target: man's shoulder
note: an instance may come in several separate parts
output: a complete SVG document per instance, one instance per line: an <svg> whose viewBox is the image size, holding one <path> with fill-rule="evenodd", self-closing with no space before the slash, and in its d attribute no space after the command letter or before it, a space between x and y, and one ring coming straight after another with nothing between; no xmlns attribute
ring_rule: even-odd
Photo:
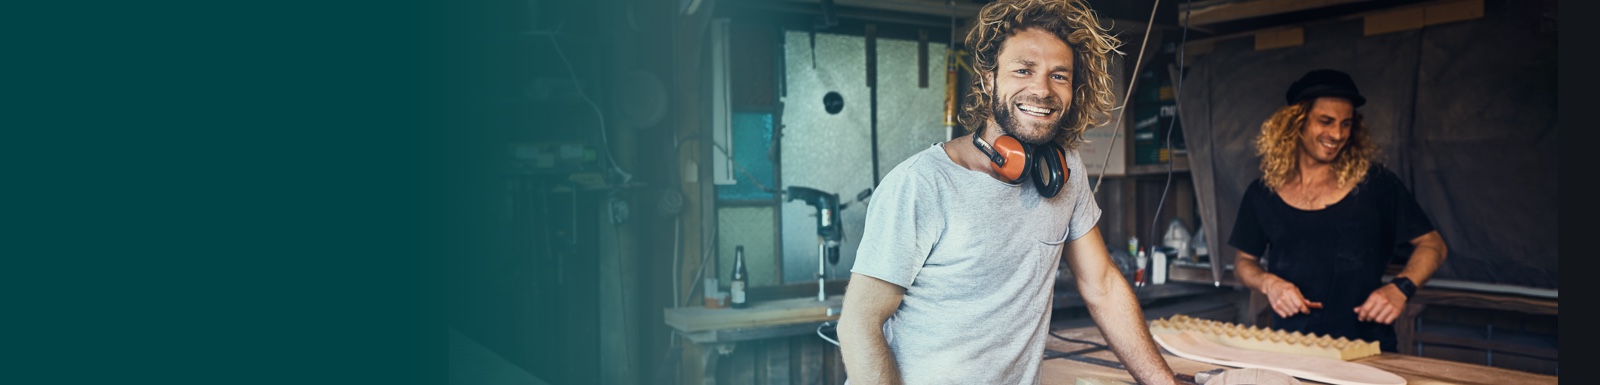
<svg viewBox="0 0 1600 385"><path fill-rule="evenodd" d="M1378 162L1373 162L1369 165L1364 182L1386 185L1398 185L1403 186L1399 176L1393 171L1388 168L1383 164Z"/></svg>
<svg viewBox="0 0 1600 385"><path fill-rule="evenodd" d="M936 143L923 150L913 154L895 166L884 176L884 180L923 177L930 173L943 171L939 162L941 156L947 157L940 145Z"/></svg>
<svg viewBox="0 0 1600 385"><path fill-rule="evenodd" d="M1258 177L1249 182L1244 192L1248 195L1264 194L1270 191L1265 182L1264 178Z"/></svg>

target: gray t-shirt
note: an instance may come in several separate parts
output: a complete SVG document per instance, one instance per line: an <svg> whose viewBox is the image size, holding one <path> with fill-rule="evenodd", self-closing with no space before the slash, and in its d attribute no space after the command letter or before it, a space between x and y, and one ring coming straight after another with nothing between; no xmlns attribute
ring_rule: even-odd
<svg viewBox="0 0 1600 385"><path fill-rule="evenodd" d="M901 305L882 328L906 384L1036 384L1050 319L1053 290L1064 244L1091 231L1101 213L1090 190L1078 150L1067 150L1067 162L1070 172L1062 192L1053 198L1043 199L1029 181L1011 185L953 163L939 143L895 166L875 189L867 213L863 235L852 272L877 278L906 288Z"/></svg>

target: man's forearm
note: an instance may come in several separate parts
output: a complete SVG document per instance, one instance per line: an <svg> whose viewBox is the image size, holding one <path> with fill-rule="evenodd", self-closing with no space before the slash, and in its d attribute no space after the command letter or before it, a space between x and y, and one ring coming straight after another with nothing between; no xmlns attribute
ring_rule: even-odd
<svg viewBox="0 0 1600 385"><path fill-rule="evenodd" d="M869 325L869 321L841 319L841 323L838 329L840 340L842 360L851 383L860 385L875 384L887 384L898 385L902 383L897 365L883 335L881 325Z"/></svg>
<svg viewBox="0 0 1600 385"><path fill-rule="evenodd" d="M1247 287L1255 291L1265 293L1265 286L1269 276L1256 260L1254 256L1241 252L1236 255L1235 262L1235 274L1239 281Z"/></svg>
<svg viewBox="0 0 1600 385"><path fill-rule="evenodd" d="M1412 280L1415 285L1424 285L1445 259L1447 254L1447 248L1442 239L1436 232L1431 232L1412 241L1414 248L1406 265L1397 276L1404 276Z"/></svg>
<svg viewBox="0 0 1600 385"><path fill-rule="evenodd" d="M1079 290L1084 294L1086 304L1090 313L1115 354L1133 376L1142 384L1176 384L1175 379L1169 365L1156 347L1136 298L1127 283L1119 275L1114 279L1106 280L1103 288L1096 290Z"/></svg>

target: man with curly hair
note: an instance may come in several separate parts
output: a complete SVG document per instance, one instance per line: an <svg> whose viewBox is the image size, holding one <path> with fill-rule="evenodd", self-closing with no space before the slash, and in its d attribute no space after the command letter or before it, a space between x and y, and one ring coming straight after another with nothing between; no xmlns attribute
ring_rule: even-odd
<svg viewBox="0 0 1600 385"><path fill-rule="evenodd" d="M1379 342L1383 351L1397 351L1393 321L1400 315L1408 298L1433 274L1446 257L1446 245L1419 204L1396 175L1375 161L1378 151L1357 109L1366 102L1349 75L1336 70L1324 69L1309 72L1289 87L1286 102L1263 125L1255 143L1263 176L1248 185L1228 244L1236 249L1236 274L1244 285L1265 295L1273 311L1273 328ZM1396 255L1408 255L1404 268L1390 283L1381 281L1389 263Z"/></svg>
<svg viewBox="0 0 1600 385"><path fill-rule="evenodd" d="M970 134L931 146L896 166L875 189L837 329L847 374L851 384L1037 384L1049 326L1055 282L1063 256L1092 316L1119 359L1141 384L1174 384L1174 375L1157 349L1131 288L1111 259L1096 223L1101 213L1093 196L1077 149L1087 128L1108 121L1113 101L1108 64L1118 44L1081 0L996 1L984 7L966 41L976 72L960 118ZM1053 163L1058 174L1034 174L1029 184L1004 169ZM1033 156L1007 160L994 156L1005 140Z"/></svg>

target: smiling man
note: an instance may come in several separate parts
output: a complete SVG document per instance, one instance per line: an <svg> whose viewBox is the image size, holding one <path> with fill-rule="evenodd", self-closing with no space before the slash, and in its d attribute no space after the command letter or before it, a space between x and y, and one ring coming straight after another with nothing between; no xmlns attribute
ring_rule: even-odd
<svg viewBox="0 0 1600 385"><path fill-rule="evenodd" d="M1094 199L1077 148L1087 127L1107 121L1113 103L1108 65L1118 42L1099 25L1095 15L1081 1L997 1L984 7L966 41L978 73L963 104L961 123L972 133L928 148L893 168L876 189L845 297L838 332L850 384L1037 384L1052 310L1056 273L1064 258L1090 311L1118 358L1142 384L1173 384L1174 376L1155 346L1132 290L1111 259L1096 224L1101 212Z"/></svg>
<svg viewBox="0 0 1600 385"><path fill-rule="evenodd" d="M1337 70L1325 69L1310 71L1292 84L1286 95L1287 103L1263 124L1255 143L1263 176L1250 184L1245 193L1228 244L1236 249L1236 273L1242 283L1266 296L1274 313L1272 328L1379 342L1383 351L1397 351L1395 332L1392 325L1417 287L1425 283L1446 257L1446 245L1414 197L1397 176L1375 161L1378 151L1357 108L1366 102L1350 76ZM1388 284L1381 280L1396 250L1411 249L1404 269Z"/></svg>

